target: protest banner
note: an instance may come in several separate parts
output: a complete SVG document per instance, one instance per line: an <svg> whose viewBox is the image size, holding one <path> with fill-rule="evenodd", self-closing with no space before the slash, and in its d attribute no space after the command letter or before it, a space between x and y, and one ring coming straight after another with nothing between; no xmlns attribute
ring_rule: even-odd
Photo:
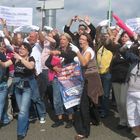
<svg viewBox="0 0 140 140"><path fill-rule="evenodd" d="M2 18L6 19L7 25L10 26L19 26L28 25L32 25L32 17L33 9L31 8L22 8L10 7L0 6L0 18Z"/></svg>
<svg viewBox="0 0 140 140"><path fill-rule="evenodd" d="M140 34L140 18L134 18L126 20L126 25L129 27L135 32L139 34Z"/></svg>
<svg viewBox="0 0 140 140"><path fill-rule="evenodd" d="M81 72L81 69L79 65L74 63L72 63L68 65L63 67L61 73L59 73L58 78L61 93L65 108L67 109L77 105L81 102L80 101L81 95L83 91L83 80Z"/></svg>

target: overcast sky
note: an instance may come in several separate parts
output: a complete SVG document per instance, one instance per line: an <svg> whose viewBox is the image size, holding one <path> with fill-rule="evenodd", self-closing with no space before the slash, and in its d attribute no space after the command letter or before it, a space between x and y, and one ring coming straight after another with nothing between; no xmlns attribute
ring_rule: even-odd
<svg viewBox="0 0 140 140"><path fill-rule="evenodd" d="M65 1L64 5L64 9L58 10L57 9L57 14L56 25L59 30L61 30L68 20L69 19L75 15L86 16L84 15L89 15L91 18L92 23L96 26L100 21L106 19L107 11L109 7L109 0L63 0ZM139 7L140 5L140 0L112 0L112 8L113 12L117 14L119 17L125 21L127 19L136 17L140 17ZM0 0L0 5L6 6L10 6L14 5L17 7L33 7L33 16L34 16L33 20L33 24L36 25L41 25L41 18L38 18L42 16L41 15L36 9L38 0L29 0L25 2L26 1L20 0Z"/></svg>

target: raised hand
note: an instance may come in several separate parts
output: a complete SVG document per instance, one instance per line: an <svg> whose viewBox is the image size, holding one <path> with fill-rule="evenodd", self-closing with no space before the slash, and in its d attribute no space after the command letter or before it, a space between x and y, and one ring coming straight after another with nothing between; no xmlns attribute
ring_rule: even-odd
<svg viewBox="0 0 140 140"><path fill-rule="evenodd" d="M76 22L78 20L78 16L76 14L72 19L72 21Z"/></svg>
<svg viewBox="0 0 140 140"><path fill-rule="evenodd" d="M22 58L18 53L14 52L14 58L18 60L21 60Z"/></svg>
<svg viewBox="0 0 140 140"><path fill-rule="evenodd" d="M0 21L2 25L6 25L6 20L2 18L0 18Z"/></svg>
<svg viewBox="0 0 140 140"><path fill-rule="evenodd" d="M85 16L84 18L84 22L88 25L90 25L91 21L90 23L90 17L89 16Z"/></svg>

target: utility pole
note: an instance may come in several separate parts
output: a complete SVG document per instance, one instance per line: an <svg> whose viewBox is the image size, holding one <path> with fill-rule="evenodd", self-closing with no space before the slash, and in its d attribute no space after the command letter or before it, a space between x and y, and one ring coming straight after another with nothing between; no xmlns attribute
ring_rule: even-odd
<svg viewBox="0 0 140 140"><path fill-rule="evenodd" d="M44 26L45 25L46 17L46 15L45 4L45 0L43 2L43 6L41 10L42 14L42 31Z"/></svg>
<svg viewBox="0 0 140 140"><path fill-rule="evenodd" d="M41 1L41 5L36 7L36 11L37 9L40 13L41 11L41 28L43 31L43 28L46 23L46 14L45 3L46 5L45 1L47 0L38 0Z"/></svg>
<svg viewBox="0 0 140 140"><path fill-rule="evenodd" d="M56 10L59 9L63 9L64 7L64 0L37 0L39 1L37 6L36 9L41 12L42 12L42 30L44 27L44 25L49 26L53 28L56 28Z"/></svg>
<svg viewBox="0 0 140 140"><path fill-rule="evenodd" d="M110 27L111 26L112 18L112 0L109 0L109 9L107 14L107 18L109 21L108 26Z"/></svg>
<svg viewBox="0 0 140 140"><path fill-rule="evenodd" d="M46 10L46 17L47 21L46 19L46 25L52 27L52 28L56 28L56 9L48 9L50 10Z"/></svg>

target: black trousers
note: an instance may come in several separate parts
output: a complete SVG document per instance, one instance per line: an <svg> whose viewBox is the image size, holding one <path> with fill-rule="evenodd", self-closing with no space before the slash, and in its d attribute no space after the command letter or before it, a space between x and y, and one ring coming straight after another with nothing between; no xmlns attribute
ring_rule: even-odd
<svg viewBox="0 0 140 140"><path fill-rule="evenodd" d="M49 100L52 106L53 104L53 93L52 95L53 92L52 85L48 78L48 70L43 70L41 74L39 76L37 80L38 82L39 90L41 98L44 102L46 106L47 109L47 101L49 98Z"/></svg>
<svg viewBox="0 0 140 140"><path fill-rule="evenodd" d="M89 98L87 94L87 83L85 82L83 93L81 97L81 101L78 109L76 110L75 115L75 120L74 125L76 130L78 134L85 135L83 136L88 137L90 133L90 119L91 121L90 116L90 109L89 111L90 106L90 102Z"/></svg>

